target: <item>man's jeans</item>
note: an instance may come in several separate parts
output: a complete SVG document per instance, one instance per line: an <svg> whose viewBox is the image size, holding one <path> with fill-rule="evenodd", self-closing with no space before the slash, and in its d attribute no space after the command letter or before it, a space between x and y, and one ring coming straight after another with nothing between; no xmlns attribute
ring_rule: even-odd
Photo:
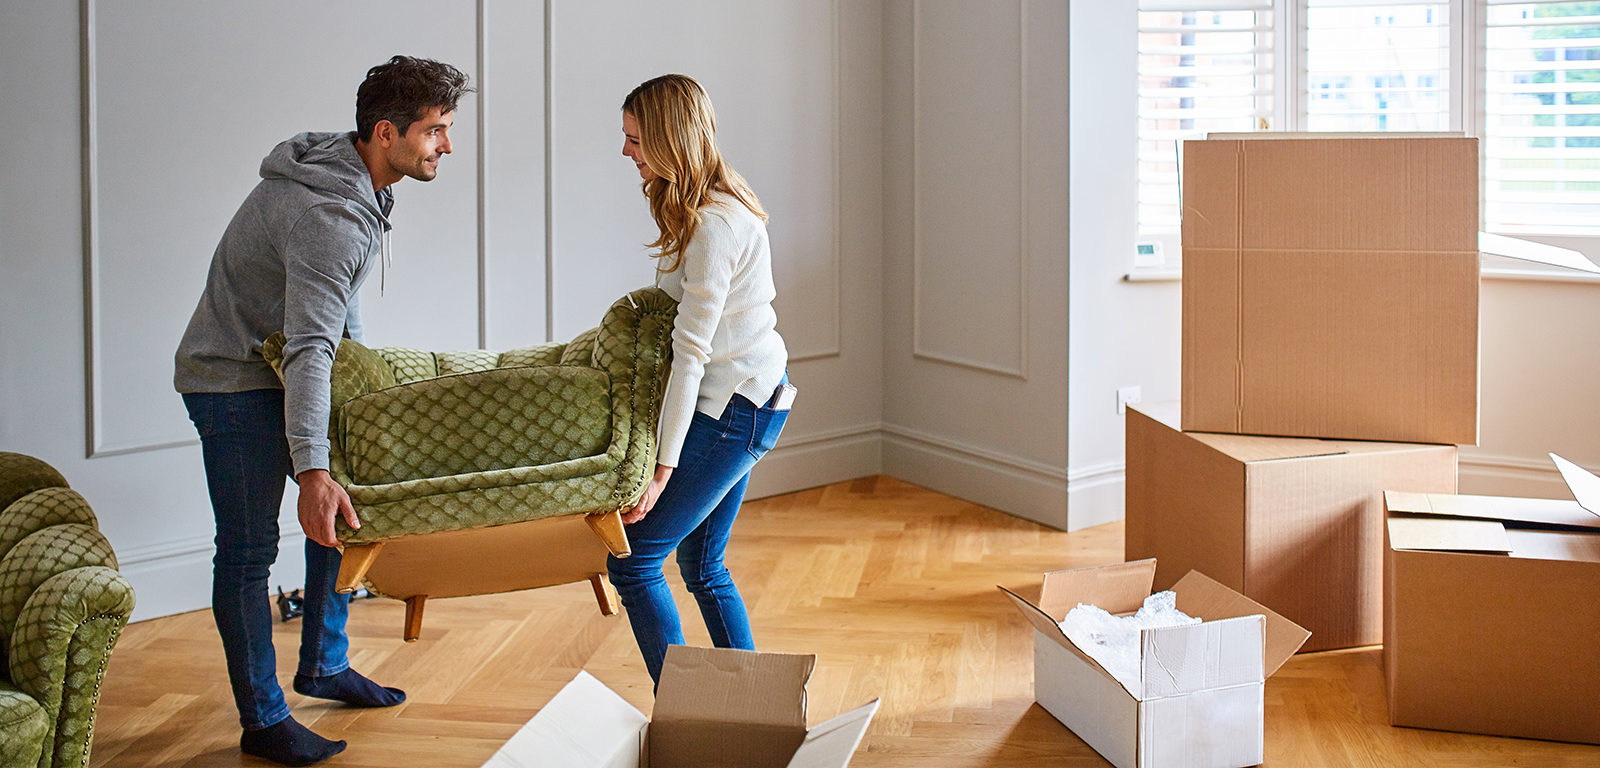
<svg viewBox="0 0 1600 768"><path fill-rule="evenodd" d="M223 644L232 688L244 730L267 728L287 718L290 712L275 676L276 667L272 636L273 619L267 588L269 569L277 558L279 537L278 518L286 479L293 471L285 434L284 391L271 389L231 393L183 394L184 403L199 434L216 527L212 609ZM306 539L306 577L299 673L314 676L334 675L348 667L346 626L349 596L333 592L342 553Z"/></svg>
<svg viewBox="0 0 1600 768"><path fill-rule="evenodd" d="M667 645L685 643L678 614L662 570L666 556L676 550L678 566L689 591L695 596L715 647L754 650L746 607L724 563L724 552L754 464L775 444L789 411L776 411L768 404L759 408L746 398L736 394L718 420L699 412L694 413L680 456L681 460L650 513L626 529L633 555L624 559L608 558L609 575L625 608L650 675L658 682Z"/></svg>

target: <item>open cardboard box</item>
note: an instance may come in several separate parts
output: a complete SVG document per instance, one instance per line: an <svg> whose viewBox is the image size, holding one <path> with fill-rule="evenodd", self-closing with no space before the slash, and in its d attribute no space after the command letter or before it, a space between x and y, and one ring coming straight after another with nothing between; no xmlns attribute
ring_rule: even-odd
<svg viewBox="0 0 1600 768"><path fill-rule="evenodd" d="M1552 453L1577 501L1386 492L1384 665L1392 725L1600 744L1600 656L1594 649L1600 629L1600 479Z"/></svg>
<svg viewBox="0 0 1600 768"><path fill-rule="evenodd" d="M585 671L560 691L487 762L483 768L839 768L847 766L879 705L877 699L807 730L806 723L806 686L815 665L815 656L770 653L670 645L664 661L652 717L647 717Z"/></svg>
<svg viewBox="0 0 1600 768"><path fill-rule="evenodd" d="M1183 143L1182 429L1189 431L1472 445L1478 441L1480 252L1599 273L1599 269L1574 251L1479 232L1478 139L1446 134L1214 134L1207 139Z"/></svg>
<svg viewBox="0 0 1600 768"><path fill-rule="evenodd" d="M1310 634L1304 629L1198 572L1190 572L1173 586L1178 610L1204 620L1199 624L1141 631L1140 679L1132 686L1120 682L1065 636L1058 623L1078 603L1095 605L1115 615L1136 611L1152 591L1157 561L1140 561L1044 574L1042 584L1016 590L1000 587L1034 627L1035 698L1040 705L1118 768L1152 768L1181 765L1191 768L1231 768L1263 762L1264 681L1297 651Z"/></svg>
<svg viewBox="0 0 1600 768"><path fill-rule="evenodd" d="M1165 586L1196 569L1312 631L1312 637L1302 650L1325 650L1382 643L1383 595L1383 490L1396 488L1431 493L1454 493L1457 489L1457 447L1450 445L1322 440L1179 431L1180 416L1174 402L1151 402L1126 409L1125 560L1153 558L1159 563L1155 584Z"/></svg>

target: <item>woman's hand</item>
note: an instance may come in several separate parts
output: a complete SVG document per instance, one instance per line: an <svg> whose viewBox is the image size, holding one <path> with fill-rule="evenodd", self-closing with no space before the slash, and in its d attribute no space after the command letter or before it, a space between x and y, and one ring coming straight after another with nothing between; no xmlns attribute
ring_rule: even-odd
<svg viewBox="0 0 1600 768"><path fill-rule="evenodd" d="M621 519L624 524L631 524L643 519L648 512L652 509L663 491L673 471L673 467L657 464L653 478L647 487L643 496L637 504L630 510L622 515Z"/></svg>

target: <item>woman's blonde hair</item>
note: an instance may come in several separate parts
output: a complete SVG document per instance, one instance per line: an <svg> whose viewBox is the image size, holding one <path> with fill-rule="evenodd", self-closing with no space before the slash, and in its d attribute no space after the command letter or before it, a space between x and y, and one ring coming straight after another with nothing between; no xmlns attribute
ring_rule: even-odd
<svg viewBox="0 0 1600 768"><path fill-rule="evenodd" d="M648 166L657 177L641 184L660 235L646 247L660 249L658 256L672 260L670 266L660 271L671 272L681 266L683 251L699 225L699 209L712 203L711 194L720 193L732 196L764 221L769 218L743 177L724 161L715 142L716 119L710 99L699 83L688 75L668 74L645 81L627 95L621 108L638 123L639 138Z"/></svg>

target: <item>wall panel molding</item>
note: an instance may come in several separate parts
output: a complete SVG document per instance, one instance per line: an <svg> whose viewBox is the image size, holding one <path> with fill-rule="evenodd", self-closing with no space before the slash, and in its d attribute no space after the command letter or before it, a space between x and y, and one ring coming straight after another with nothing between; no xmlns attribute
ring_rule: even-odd
<svg viewBox="0 0 1600 768"><path fill-rule="evenodd" d="M843 302L843 271L842 260L843 238L842 97L841 0L831 0L829 5L830 151L831 192L829 206L832 226L827 264L827 284L831 287L826 315L831 325L825 344L815 349L790 349L789 363L840 357L842 353ZM553 0L545 0L545 146L546 168L545 217L546 315L547 341L553 341L558 314L556 246L557 240L556 190L559 164L556 143L558 112L555 89L555 50L559 43L555 30ZM785 342L792 342L792 332Z"/></svg>
<svg viewBox="0 0 1600 768"><path fill-rule="evenodd" d="M102 323L106 320L102 302L101 191L100 165L98 50L98 0L80 0L80 68L83 201L83 272L84 342L86 399L85 407L86 457L92 459L197 445L198 437L152 437L114 441L108 438L104 418L107 412ZM476 42L474 84L477 88L478 139L477 222L477 324L479 345L484 346L488 331L488 301L489 256L487 250L488 107L484 89L488 16L486 0L476 0Z"/></svg>
<svg viewBox="0 0 1600 768"><path fill-rule="evenodd" d="M912 353L915 358L1026 380L1028 376L1029 345L1028 320L1029 311L1028 288L1030 237L1028 222L1028 148L1029 138L1027 99L1028 78L1027 7L1025 0L1017 1L1018 20L1016 54L1019 134L1017 144L1019 171L1017 182L1018 236L1017 270L1019 298L1016 315L1018 348L1017 361L999 362L980 360L959 354L943 352L930 348L923 340L924 300L922 286L923 258L922 209L923 205L921 161L926 155L922 146L921 116L922 1L914 0L912 4L911 44L912 154ZM950 306L951 302L932 302L929 306Z"/></svg>
<svg viewBox="0 0 1600 768"><path fill-rule="evenodd" d="M840 34L841 15L840 0L833 0L830 4L831 117L832 211L833 228L829 263L831 291L831 309L827 315L832 318L831 344L814 351L793 350L789 359L791 363L842 356L842 295L843 289L842 266L843 219L842 168L842 103L843 93L841 75L842 68Z"/></svg>

